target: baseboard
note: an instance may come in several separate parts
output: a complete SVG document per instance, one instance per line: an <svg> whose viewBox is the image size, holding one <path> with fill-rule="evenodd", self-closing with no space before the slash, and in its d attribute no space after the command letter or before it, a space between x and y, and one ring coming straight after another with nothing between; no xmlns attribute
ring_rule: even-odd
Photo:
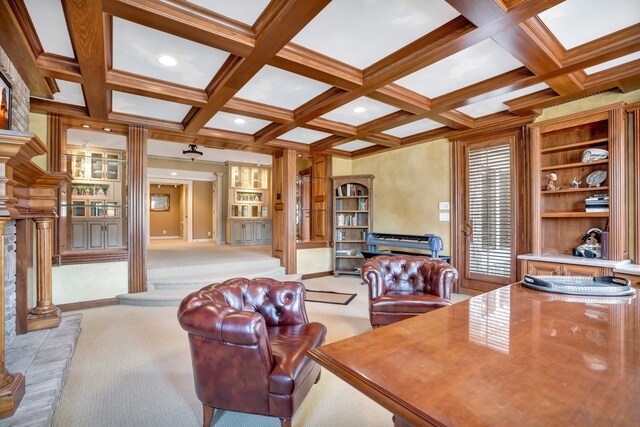
<svg viewBox="0 0 640 427"><path fill-rule="evenodd" d="M209 242L213 242L213 239L193 239L192 242L201 243Z"/></svg>
<svg viewBox="0 0 640 427"><path fill-rule="evenodd" d="M302 275L302 279L309 279L328 276L334 275L332 271L323 271L325 272L320 272L304 274Z"/></svg>
<svg viewBox="0 0 640 427"><path fill-rule="evenodd" d="M61 311L66 312L100 307L120 304L117 298L109 298L107 299L103 299L64 304L58 304L56 305Z"/></svg>
<svg viewBox="0 0 640 427"><path fill-rule="evenodd" d="M151 235L150 240L170 239L182 239L182 237L178 236L152 236Z"/></svg>

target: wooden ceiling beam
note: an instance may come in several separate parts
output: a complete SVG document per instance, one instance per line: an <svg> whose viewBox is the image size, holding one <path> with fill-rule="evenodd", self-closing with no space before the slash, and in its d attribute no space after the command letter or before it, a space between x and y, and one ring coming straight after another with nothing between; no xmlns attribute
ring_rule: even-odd
<svg viewBox="0 0 640 427"><path fill-rule="evenodd" d="M357 131L356 126L351 125L344 123L332 121L321 117L308 121L303 127L323 132L332 133L339 136L347 137L356 135Z"/></svg>
<svg viewBox="0 0 640 427"><path fill-rule="evenodd" d="M109 70L106 75L106 84L109 89L160 99L173 102L195 106L205 106L207 103L207 96L205 91L164 81L117 70Z"/></svg>
<svg viewBox="0 0 640 427"><path fill-rule="evenodd" d="M269 23L265 23L261 33L257 35L254 48L251 52L228 78L224 84L218 85L209 93L209 102L207 106L198 110L185 125L185 131L196 134L235 94L270 60L309 22L328 4L330 0L321 0L310 2L303 0L292 0L287 2L282 2L281 6L271 15Z"/></svg>
<svg viewBox="0 0 640 427"><path fill-rule="evenodd" d="M239 98L232 98L225 103L225 104L220 110L228 113L241 115L279 123L286 123L292 121L294 118L293 112L286 109Z"/></svg>
<svg viewBox="0 0 640 427"><path fill-rule="evenodd" d="M88 109L86 107L60 103L45 99L30 97L30 110L63 115L63 116L82 117L89 117Z"/></svg>
<svg viewBox="0 0 640 427"><path fill-rule="evenodd" d="M48 77L69 81L82 84L83 83L83 79L78 62L74 59L69 58L53 54L45 53L41 53L38 57L36 62L41 74Z"/></svg>
<svg viewBox="0 0 640 427"><path fill-rule="evenodd" d="M98 120L107 120L109 113L107 97L106 72L105 29L105 21L100 2L85 0L66 0L62 3L70 35L84 80L91 83L83 85L84 92L88 110L91 117Z"/></svg>
<svg viewBox="0 0 640 427"><path fill-rule="evenodd" d="M251 32L238 25L236 21L221 17L217 19L207 18L177 7L151 0L102 0L103 10L107 13L120 18L164 32L240 56L247 56L254 50L254 38Z"/></svg>
<svg viewBox="0 0 640 427"><path fill-rule="evenodd" d="M179 123L169 121L138 116L131 114L110 112L108 116L108 122L120 123L143 126L150 128L179 132L183 131L182 125Z"/></svg>
<svg viewBox="0 0 640 427"><path fill-rule="evenodd" d="M6 0L1 0L0 3L0 37L3 49L11 60L16 69L27 85L30 89L31 95L44 98L52 98L53 94L49 86L46 81L40 73L37 66L37 58L41 51L36 51L33 45L33 37L28 37L29 32L25 32L25 28L33 28L28 16L24 14L23 8L17 7L23 2L18 2Z"/></svg>

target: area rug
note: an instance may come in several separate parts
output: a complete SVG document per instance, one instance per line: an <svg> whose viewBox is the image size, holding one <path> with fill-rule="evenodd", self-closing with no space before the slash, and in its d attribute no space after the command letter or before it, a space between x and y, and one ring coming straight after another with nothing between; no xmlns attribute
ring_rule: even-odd
<svg viewBox="0 0 640 427"><path fill-rule="evenodd" d="M348 305L356 296L356 294L349 293L345 293L329 291L318 291L306 289L306 296L305 301L310 302L314 302L332 304L344 305Z"/></svg>

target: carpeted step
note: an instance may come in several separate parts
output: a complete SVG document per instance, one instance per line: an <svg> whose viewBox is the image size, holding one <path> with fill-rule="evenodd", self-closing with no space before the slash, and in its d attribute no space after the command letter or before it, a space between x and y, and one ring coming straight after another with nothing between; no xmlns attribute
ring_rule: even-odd
<svg viewBox="0 0 640 427"><path fill-rule="evenodd" d="M175 277L165 277L161 279L147 280L149 290L197 290L208 284L222 282L228 279L236 277L243 277L252 278L263 277L272 278L280 280L281 277L285 276L285 269L279 266L271 270L253 269L248 271L233 273L223 273L217 272L213 274L204 274L200 273Z"/></svg>

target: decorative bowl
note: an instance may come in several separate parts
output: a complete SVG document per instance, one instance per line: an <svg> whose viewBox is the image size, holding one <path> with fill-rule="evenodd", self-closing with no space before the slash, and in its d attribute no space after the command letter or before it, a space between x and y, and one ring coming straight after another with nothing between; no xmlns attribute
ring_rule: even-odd
<svg viewBox="0 0 640 427"><path fill-rule="evenodd" d="M607 159L609 154L607 150L594 148L584 150L582 157L582 162L587 163L593 162L601 160Z"/></svg>
<svg viewBox="0 0 640 427"><path fill-rule="evenodd" d="M607 176L607 171L601 170L597 170L588 175L586 179L587 184L591 187L598 187L606 180Z"/></svg>

